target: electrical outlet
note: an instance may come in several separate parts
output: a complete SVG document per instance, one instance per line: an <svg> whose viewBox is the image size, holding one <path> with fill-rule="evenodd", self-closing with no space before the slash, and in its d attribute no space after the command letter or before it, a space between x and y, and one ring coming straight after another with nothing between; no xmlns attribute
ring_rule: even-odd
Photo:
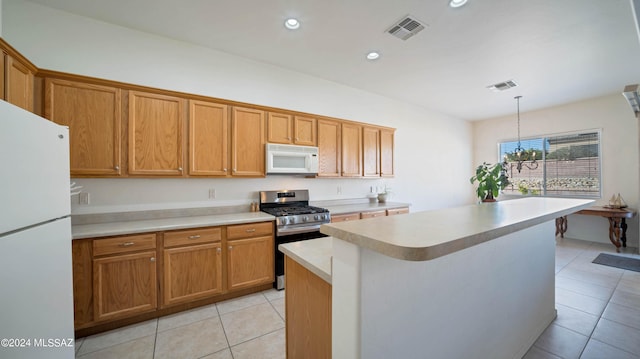
<svg viewBox="0 0 640 359"><path fill-rule="evenodd" d="M209 189L209 199L215 199L216 197L216 190L214 188L210 188L212 189Z"/></svg>
<svg viewBox="0 0 640 359"><path fill-rule="evenodd" d="M337 194L342 194L342 190L341 186L337 186Z"/></svg>
<svg viewBox="0 0 640 359"><path fill-rule="evenodd" d="M375 193L374 188L374 186L370 186L370 193Z"/></svg>
<svg viewBox="0 0 640 359"><path fill-rule="evenodd" d="M78 195L78 200L80 205L88 205L90 202L90 196L88 192L80 192Z"/></svg>

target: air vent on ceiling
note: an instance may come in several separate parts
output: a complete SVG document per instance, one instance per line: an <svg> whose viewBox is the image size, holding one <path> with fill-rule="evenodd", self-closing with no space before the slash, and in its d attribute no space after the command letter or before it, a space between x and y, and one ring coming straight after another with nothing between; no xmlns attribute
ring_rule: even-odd
<svg viewBox="0 0 640 359"><path fill-rule="evenodd" d="M426 25L412 16L408 15L402 19L395 24L387 30L388 33L394 36L403 40L406 40L424 29Z"/></svg>
<svg viewBox="0 0 640 359"><path fill-rule="evenodd" d="M503 82L494 84L486 87L489 89L496 92L504 91L514 87L519 86L513 80L509 80Z"/></svg>

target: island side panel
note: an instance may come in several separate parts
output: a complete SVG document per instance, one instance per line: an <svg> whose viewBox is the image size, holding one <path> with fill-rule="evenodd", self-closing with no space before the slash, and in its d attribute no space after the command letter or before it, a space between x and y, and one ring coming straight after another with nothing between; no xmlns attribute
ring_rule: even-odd
<svg viewBox="0 0 640 359"><path fill-rule="evenodd" d="M326 359L331 357L331 295L332 289L331 285L298 263L289 256L285 256L285 270L286 292L285 296L286 324L286 358L293 358Z"/></svg>
<svg viewBox="0 0 640 359"><path fill-rule="evenodd" d="M361 323L360 310L361 297L360 292L361 272L360 257L363 249L353 244L334 238L333 243L332 278L332 358L361 358L360 343L360 327Z"/></svg>
<svg viewBox="0 0 640 359"><path fill-rule="evenodd" d="M430 261L418 262L403 261L385 256L367 249L361 249L358 265L345 271L334 264L333 280L335 285L345 273L351 278L353 287L359 287L360 308L354 305L351 309L360 313L359 324L354 329L360 331L360 348L357 354L364 358L387 358L391 357L412 358L507 358L522 357L537 338L555 317L555 243L553 222L547 222ZM336 301L337 290L334 286L334 313L339 305ZM334 322L334 340L339 322ZM334 240L334 256L338 256L336 245ZM342 307L342 311L349 312L348 308ZM354 275L351 270L360 273Z"/></svg>

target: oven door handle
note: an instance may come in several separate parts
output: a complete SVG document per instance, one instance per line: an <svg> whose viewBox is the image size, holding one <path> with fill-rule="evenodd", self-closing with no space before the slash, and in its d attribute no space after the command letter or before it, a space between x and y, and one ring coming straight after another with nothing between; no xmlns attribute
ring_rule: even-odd
<svg viewBox="0 0 640 359"><path fill-rule="evenodd" d="M279 236L283 236L301 233L310 232L315 232L320 230L320 226L318 223L317 225L305 226L296 227L282 228L277 228L276 233Z"/></svg>

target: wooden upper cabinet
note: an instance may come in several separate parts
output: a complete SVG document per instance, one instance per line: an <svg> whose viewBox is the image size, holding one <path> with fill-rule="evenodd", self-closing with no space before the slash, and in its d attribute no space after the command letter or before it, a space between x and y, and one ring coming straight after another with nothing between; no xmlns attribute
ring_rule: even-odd
<svg viewBox="0 0 640 359"><path fill-rule="evenodd" d="M232 162L232 176L265 176L265 116L264 112L259 110L248 108L232 107L232 138L231 142L232 148L231 152Z"/></svg>
<svg viewBox="0 0 640 359"><path fill-rule="evenodd" d="M342 143L341 147L342 157L342 176L351 177L355 177L362 176L362 172L363 168L362 163L362 126L350 123L342 123Z"/></svg>
<svg viewBox="0 0 640 359"><path fill-rule="evenodd" d="M128 129L129 139L129 175L150 175L183 176L183 152L184 142L183 134L185 122L184 105L184 100L176 97L136 91L129 91Z"/></svg>
<svg viewBox="0 0 640 359"><path fill-rule="evenodd" d="M299 116L294 116L294 144L300 145L311 146L316 146L317 142L316 138L317 138L316 132L317 126L317 122L315 118Z"/></svg>
<svg viewBox="0 0 640 359"><path fill-rule="evenodd" d="M34 73L30 70L28 66L15 59L11 56L7 54L4 57L4 98L8 102L20 107L28 111L33 112L34 108L33 104L34 102Z"/></svg>
<svg viewBox="0 0 640 359"><path fill-rule="evenodd" d="M190 100L189 123L189 175L204 176L226 176L228 173L228 140L229 136L228 125L228 106L226 105L209 102Z"/></svg>
<svg viewBox="0 0 640 359"><path fill-rule="evenodd" d="M394 130L384 129L380 131L380 155L381 177L394 177Z"/></svg>
<svg viewBox="0 0 640 359"><path fill-rule="evenodd" d="M309 146L316 146L316 119L311 117L295 116L284 114L269 112L267 115L267 142L272 143L291 144Z"/></svg>
<svg viewBox="0 0 640 359"><path fill-rule="evenodd" d="M267 131L268 135L267 142L272 143L291 144L293 140L293 120L291 115L269 112L267 114Z"/></svg>
<svg viewBox="0 0 640 359"><path fill-rule="evenodd" d="M319 153L319 162L318 177L337 177L341 175L341 122L321 119L317 121L317 133Z"/></svg>
<svg viewBox="0 0 640 359"><path fill-rule="evenodd" d="M121 175L121 95L120 90L116 88L58 79L46 78L45 83L45 108L44 116L55 123L69 127L70 135L70 162L71 176L80 176Z"/></svg>
<svg viewBox="0 0 640 359"><path fill-rule="evenodd" d="M380 177L380 131L378 128L368 127L364 126L363 129L363 177Z"/></svg>

